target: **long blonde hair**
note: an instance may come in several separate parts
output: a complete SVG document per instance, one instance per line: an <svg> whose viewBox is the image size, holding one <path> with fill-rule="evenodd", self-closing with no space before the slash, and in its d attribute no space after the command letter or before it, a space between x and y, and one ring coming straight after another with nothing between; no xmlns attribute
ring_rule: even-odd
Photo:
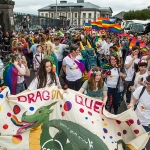
<svg viewBox="0 0 150 150"><path fill-rule="evenodd" d="M44 52L44 57L51 54L53 51L54 53L54 45L49 41L45 43Z"/></svg>
<svg viewBox="0 0 150 150"><path fill-rule="evenodd" d="M13 48L18 46L18 41L17 40L13 40L12 42L12 46Z"/></svg>

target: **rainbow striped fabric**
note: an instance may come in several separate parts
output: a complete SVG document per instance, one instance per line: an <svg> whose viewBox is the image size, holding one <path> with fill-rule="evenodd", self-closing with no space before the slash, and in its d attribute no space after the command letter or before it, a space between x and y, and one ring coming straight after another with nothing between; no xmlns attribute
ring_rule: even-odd
<svg viewBox="0 0 150 150"><path fill-rule="evenodd" d="M142 53L143 52L147 52L150 48L147 46L143 46L145 47L141 48Z"/></svg>
<svg viewBox="0 0 150 150"><path fill-rule="evenodd" d="M89 31L92 29L91 23L85 23L84 26L84 30Z"/></svg>
<svg viewBox="0 0 150 150"><path fill-rule="evenodd" d="M19 121L18 120L16 116L12 115L11 117L11 121L12 121L14 125L19 126L23 126L23 123Z"/></svg>
<svg viewBox="0 0 150 150"><path fill-rule="evenodd" d="M32 44L33 46L34 42L34 37L32 36L30 36L28 42Z"/></svg>
<svg viewBox="0 0 150 150"><path fill-rule="evenodd" d="M119 24L112 23L109 18L98 18L98 20L94 22L89 23L85 23L84 28L86 31L89 30L93 29L94 30L99 30L97 31L102 30L108 30L116 33L120 33L122 30L121 25Z"/></svg>
<svg viewBox="0 0 150 150"><path fill-rule="evenodd" d="M114 24L112 28L110 28L110 30L116 33L120 33L122 30L121 25L119 24Z"/></svg>
<svg viewBox="0 0 150 150"><path fill-rule="evenodd" d="M17 82L18 75L18 71L14 65L10 62L5 68L4 72L3 73L4 85L9 87L10 91L11 94L15 95L16 94Z"/></svg>
<svg viewBox="0 0 150 150"><path fill-rule="evenodd" d="M102 23L100 22L91 22L92 29L99 30L103 29L102 28Z"/></svg>
<svg viewBox="0 0 150 150"><path fill-rule="evenodd" d="M113 28L114 26L114 24L109 21L111 20L103 20L102 23L103 28Z"/></svg>

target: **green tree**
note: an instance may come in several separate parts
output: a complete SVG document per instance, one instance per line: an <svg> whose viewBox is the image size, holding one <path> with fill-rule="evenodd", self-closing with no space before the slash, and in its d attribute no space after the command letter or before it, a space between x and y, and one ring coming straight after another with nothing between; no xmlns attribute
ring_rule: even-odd
<svg viewBox="0 0 150 150"><path fill-rule="evenodd" d="M125 13L123 18L126 20L131 20L135 19L140 20L145 20L150 19L150 10L148 9L145 9L141 10L135 10L137 11L131 10Z"/></svg>

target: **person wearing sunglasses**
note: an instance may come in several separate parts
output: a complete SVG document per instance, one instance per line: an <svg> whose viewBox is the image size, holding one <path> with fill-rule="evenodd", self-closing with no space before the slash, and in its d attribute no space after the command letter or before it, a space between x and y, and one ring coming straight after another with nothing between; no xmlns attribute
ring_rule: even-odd
<svg viewBox="0 0 150 150"><path fill-rule="evenodd" d="M128 104L128 109L134 109L137 116L138 117L141 124L147 132L150 132L150 76L147 76L145 82L145 88L142 86L138 87L133 93L133 97L129 105ZM135 109L135 105L136 103L136 107Z"/></svg>

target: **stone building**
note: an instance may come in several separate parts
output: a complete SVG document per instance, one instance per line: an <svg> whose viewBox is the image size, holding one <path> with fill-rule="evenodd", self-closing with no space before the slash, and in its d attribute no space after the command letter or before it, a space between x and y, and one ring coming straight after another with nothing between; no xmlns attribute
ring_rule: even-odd
<svg viewBox="0 0 150 150"><path fill-rule="evenodd" d="M61 3L56 4L52 4L38 10L38 15L41 16L51 18L55 18L55 19L63 17L67 19L65 20L70 20L70 24L73 25L81 26L86 22L95 21L100 17L111 17L113 12L111 8L109 7L101 7L97 5L93 4L89 2L84 2L84 0L77 0L77 3L70 3L65 0L63 0L59 2ZM56 14L57 12L57 16Z"/></svg>
<svg viewBox="0 0 150 150"><path fill-rule="evenodd" d="M3 32L10 31L12 31L14 28L14 24L13 11L15 3L14 1L10 0L0 0L0 26Z"/></svg>

